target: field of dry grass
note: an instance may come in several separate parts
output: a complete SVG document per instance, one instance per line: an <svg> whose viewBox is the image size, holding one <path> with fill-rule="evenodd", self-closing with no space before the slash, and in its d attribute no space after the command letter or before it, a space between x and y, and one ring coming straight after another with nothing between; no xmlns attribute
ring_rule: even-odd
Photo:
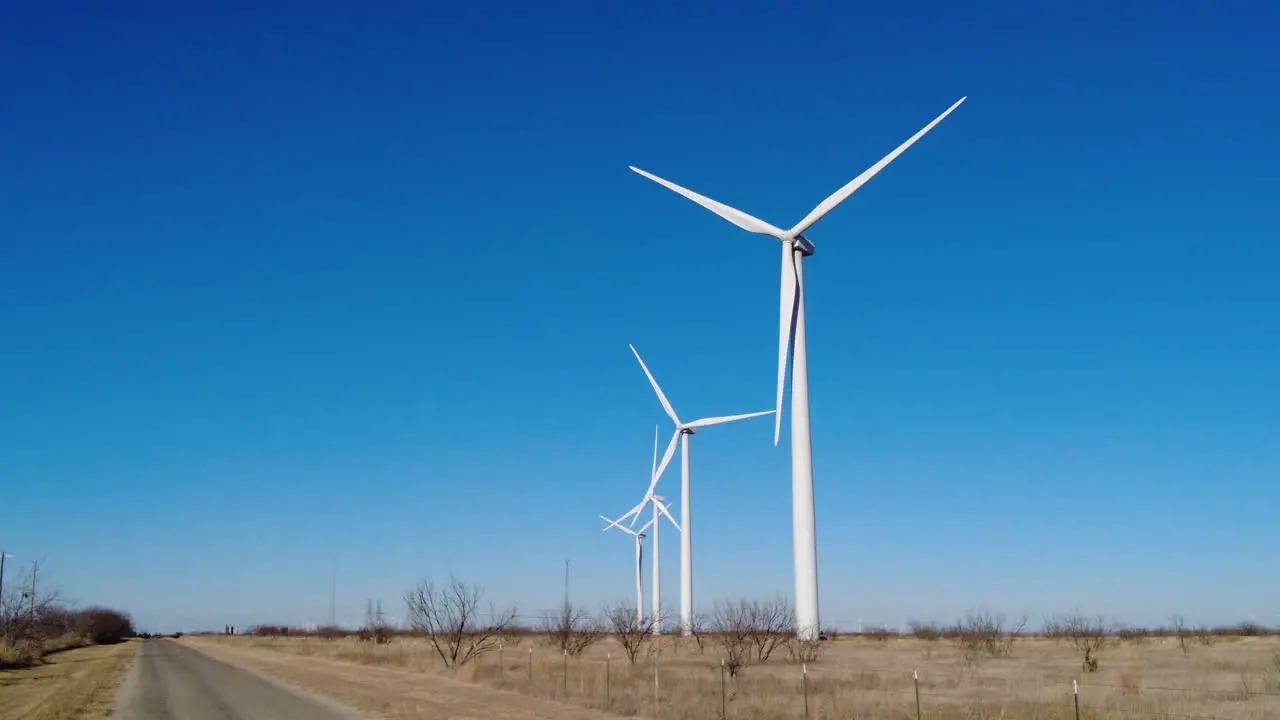
<svg viewBox="0 0 1280 720"><path fill-rule="evenodd" d="M116 690L138 648L138 640L121 643L78 648L46 655L43 662L30 667L0 671L0 720L92 720L110 716Z"/></svg>
<svg viewBox="0 0 1280 720"><path fill-rule="evenodd" d="M534 637L451 672L444 668L425 638L401 638L382 646L346 639L223 637L218 642L308 656L447 675L463 681L618 714L677 719L727 717L749 719L806 717L819 718L916 718L916 684L912 674L918 672L920 717L937 720L995 718L1074 719L1073 679L1078 681L1081 717L1111 720L1142 718L1256 720L1280 718L1280 637L1218 638L1211 645L1191 644L1185 654L1175 638L1152 638L1139 643L1114 642L1102 652L1097 672L1083 673L1080 656L1068 643L1039 638L1018 639L1010 657L969 660L948 640L842 638L826 643L820 660L807 666L807 675L780 650L769 663L747 666L735 681L722 672L714 640L700 653L692 639L664 638L660 649L652 644L634 667L612 641L602 641L577 658L566 658Z"/></svg>

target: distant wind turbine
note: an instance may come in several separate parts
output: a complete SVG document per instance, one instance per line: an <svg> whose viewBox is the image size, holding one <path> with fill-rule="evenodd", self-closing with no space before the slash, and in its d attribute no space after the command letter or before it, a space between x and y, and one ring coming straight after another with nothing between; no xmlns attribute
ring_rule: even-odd
<svg viewBox="0 0 1280 720"><path fill-rule="evenodd" d="M692 632L693 584L692 555L689 438L697 429L771 414L776 411L764 411L732 416L710 417L683 423L635 348L631 345L631 349L652 386L665 412L675 425L675 430L665 452L662 460L655 473L649 491L651 495L658 478L671 460L678 440L682 440L681 525L681 601L680 620L682 633L689 636ZM643 500L633 511L632 526L638 516L638 509L643 506Z"/></svg>

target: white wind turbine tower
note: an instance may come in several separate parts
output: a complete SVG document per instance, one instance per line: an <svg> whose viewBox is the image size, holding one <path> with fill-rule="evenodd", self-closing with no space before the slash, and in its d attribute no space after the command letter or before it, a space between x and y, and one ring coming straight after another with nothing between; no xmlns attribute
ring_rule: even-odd
<svg viewBox="0 0 1280 720"><path fill-rule="evenodd" d="M600 518L608 523L603 532L612 528L616 528L632 536L635 542L635 575L637 599L637 621L643 625L644 614L643 603L643 582L642 577L643 543L646 531L654 524L654 519L648 522L637 531L611 520L601 514Z"/></svg>
<svg viewBox="0 0 1280 720"><path fill-rule="evenodd" d="M776 403L775 446L779 438L788 349L792 356L792 404L791 413L793 520L797 631L802 639L817 638L819 625L816 539L814 508L802 260L814 253L814 245L802 234L954 111L967 98L963 97L943 113L878 162L824 200L790 230L783 230L752 216L634 167L630 169L699 204L744 230L777 238L782 244L778 367Z"/></svg>
<svg viewBox="0 0 1280 720"><path fill-rule="evenodd" d="M632 526L635 519L648 503L652 505L653 517L642 529L652 527L653 535L652 601L651 614L653 621L653 632L657 635L661 630L661 600L660 571L659 514L664 515L679 532L683 533L681 526L670 513L669 508L664 502L665 498L654 494L654 489L668 462L664 461L660 467L657 462L658 429L655 425L654 448L654 461L651 474L651 483L642 501L615 521L609 521L611 528L615 526L630 532L630 528L623 528L621 522L632 516ZM666 460L669 460L670 451Z"/></svg>
<svg viewBox="0 0 1280 720"><path fill-rule="evenodd" d="M693 603L692 576L689 438L698 428L712 426L770 414L776 411L764 411L740 415L704 418L683 424L650 371L632 344L631 349L651 384L666 413L675 424L675 431L651 482L649 494L653 492L654 486L673 456L677 440L682 440L681 525L681 608L680 620L682 633L689 636L692 632L692 609ZM638 511L631 521L633 526L638 516ZM643 506L643 500L633 511Z"/></svg>

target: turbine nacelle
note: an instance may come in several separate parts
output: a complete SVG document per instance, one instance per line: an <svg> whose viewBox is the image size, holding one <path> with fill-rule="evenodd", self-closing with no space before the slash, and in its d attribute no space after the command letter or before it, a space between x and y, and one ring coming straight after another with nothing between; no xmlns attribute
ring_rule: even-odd
<svg viewBox="0 0 1280 720"><path fill-rule="evenodd" d="M791 240L793 248L797 249L806 257L813 255L815 250L814 244L802 235L797 235Z"/></svg>

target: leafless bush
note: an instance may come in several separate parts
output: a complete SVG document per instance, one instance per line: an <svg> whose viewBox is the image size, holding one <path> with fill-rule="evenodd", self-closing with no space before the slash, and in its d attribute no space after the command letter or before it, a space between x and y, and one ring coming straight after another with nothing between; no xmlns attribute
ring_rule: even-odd
<svg viewBox="0 0 1280 720"><path fill-rule="evenodd" d="M547 644L571 656L577 656L603 637L605 632L601 624L584 609L576 606L569 602L564 602L555 615L544 618L540 624L539 631L544 637Z"/></svg>
<svg viewBox="0 0 1280 720"><path fill-rule="evenodd" d="M767 600L742 600L717 603L710 625L721 648L727 669L734 678L749 659L758 662L767 662L778 648L791 642L795 636L794 616L789 603L780 596Z"/></svg>
<svg viewBox="0 0 1280 720"><path fill-rule="evenodd" d="M943 629L936 623L932 622L925 622L914 620L908 620L908 632L914 637L924 643L926 658L931 658L934 650L939 640L943 637L944 633Z"/></svg>
<svg viewBox="0 0 1280 720"><path fill-rule="evenodd" d="M1054 640L1055 645L1060 645L1066 634L1059 615L1050 615L1044 617L1042 628L1042 633L1044 637Z"/></svg>
<svg viewBox="0 0 1280 720"><path fill-rule="evenodd" d="M1113 633L1118 641L1125 642L1137 646L1145 645L1153 633L1150 629L1137 627L1118 627L1114 629Z"/></svg>
<svg viewBox="0 0 1280 720"><path fill-rule="evenodd" d="M1069 640L1073 648L1082 654L1082 669L1086 672L1095 672L1098 668L1098 655L1110 642L1104 620L1101 616L1089 617L1076 613L1060 615L1059 620L1065 638Z"/></svg>
<svg viewBox="0 0 1280 720"><path fill-rule="evenodd" d="M787 641L786 646L788 657L792 663L801 664L814 664L820 659L827 644L822 640L821 632L818 639L805 639L793 637Z"/></svg>
<svg viewBox="0 0 1280 720"><path fill-rule="evenodd" d="M779 596L765 601L754 601L750 603L750 639L755 648L755 659L759 662L766 662L777 648L791 641L796 635L794 613L789 603L783 598Z"/></svg>
<svg viewBox="0 0 1280 720"><path fill-rule="evenodd" d="M891 639L898 636L897 632L890 629L882 627L869 629L861 633L861 637L879 644L884 645Z"/></svg>
<svg viewBox="0 0 1280 720"><path fill-rule="evenodd" d="M1182 615L1178 614L1171 617L1171 629L1179 644L1180 649L1186 658L1189 654L1188 640L1189 636L1185 621Z"/></svg>
<svg viewBox="0 0 1280 720"><path fill-rule="evenodd" d="M483 591L481 587L467 584L451 576L448 586L437 586L432 580L424 580L406 593L405 599L408 610L408 625L426 635L446 667L457 667L498 647L498 638L514 624L516 615L515 607L498 612L491 604L487 619L481 616L480 610Z"/></svg>
<svg viewBox="0 0 1280 720"><path fill-rule="evenodd" d="M720 646L723 664L732 678L736 678L748 659L751 646L752 614L749 601L742 600L734 602L717 602L710 623L710 628Z"/></svg>
<svg viewBox="0 0 1280 720"><path fill-rule="evenodd" d="M315 635L320 638L326 640L333 640L343 638L350 634L348 630L336 625L324 625L316 628Z"/></svg>
<svg viewBox="0 0 1280 720"><path fill-rule="evenodd" d="M635 664L637 658L653 634L654 624L652 617L642 617L637 608L622 602L606 609L604 614L609 630L623 648L631 664Z"/></svg>
<svg viewBox="0 0 1280 720"><path fill-rule="evenodd" d="M1211 646L1216 639L1213 632L1206 626L1200 625L1193 630L1193 634L1196 640L1200 645L1207 646Z"/></svg>
<svg viewBox="0 0 1280 720"><path fill-rule="evenodd" d="M966 663L973 664L985 657L1000 658L1011 656L1014 643L1025 626L1027 619L1025 615L1009 620L1003 612L995 614L984 611L969 611L964 618L960 620L952 627L950 632Z"/></svg>
<svg viewBox="0 0 1280 720"><path fill-rule="evenodd" d="M699 654L703 654L710 629L710 624L707 617L702 613L696 612L691 615L690 624L691 635L695 642Z"/></svg>

